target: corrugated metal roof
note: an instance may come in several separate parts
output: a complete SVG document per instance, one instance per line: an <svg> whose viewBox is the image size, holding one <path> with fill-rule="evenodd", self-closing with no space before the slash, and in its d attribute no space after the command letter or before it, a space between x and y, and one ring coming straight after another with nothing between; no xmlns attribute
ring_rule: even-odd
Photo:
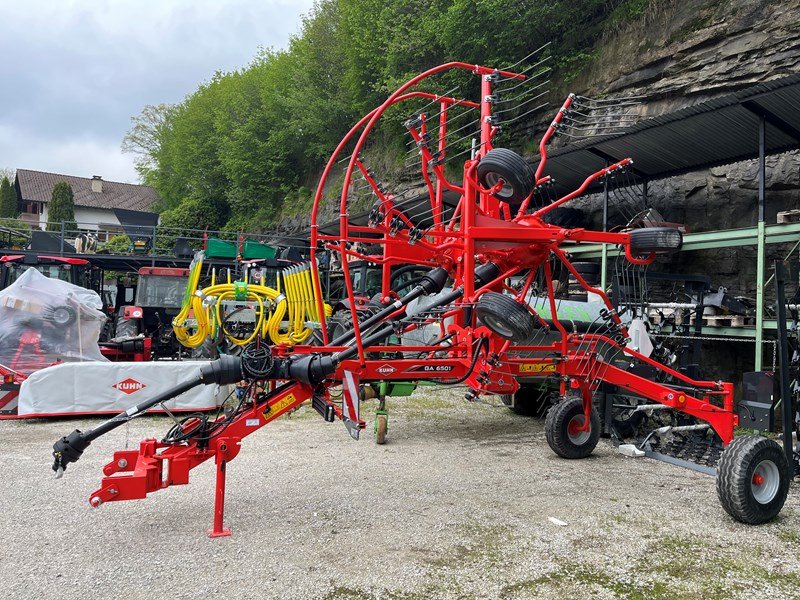
<svg viewBox="0 0 800 600"><path fill-rule="evenodd" d="M667 114L643 120L615 134L585 139L561 148L551 149L545 171L555 179L557 192L566 193L578 187L589 174L602 168L608 159L616 161L629 157L633 159L635 172L646 179L660 179L715 166L756 158L758 154L758 129L761 114L766 117L766 154L776 154L800 147L800 73L754 86Z"/></svg>

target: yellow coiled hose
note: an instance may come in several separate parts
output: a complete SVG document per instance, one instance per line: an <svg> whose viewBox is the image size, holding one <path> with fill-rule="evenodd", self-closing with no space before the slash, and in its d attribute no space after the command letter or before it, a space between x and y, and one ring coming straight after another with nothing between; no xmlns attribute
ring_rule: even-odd
<svg viewBox="0 0 800 600"><path fill-rule="evenodd" d="M310 262L283 270L280 275L279 288L282 281L283 292L264 285L247 282L230 282L217 284L213 275L211 286L198 290L203 257L200 253L190 266L190 276L181 312L173 319L173 328L179 343L191 349L200 346L207 338L215 339L220 327L228 341L236 345L245 345L260 337L275 344L286 345L300 344L309 339L313 332L306 322L320 322L313 285ZM222 304L225 300L244 300L257 303L256 322L252 334L245 338L238 338L223 328ZM190 314L194 315L196 326L189 327L188 321ZM330 316L331 306L323 304L325 315ZM288 320L288 326L283 330L284 319Z"/></svg>

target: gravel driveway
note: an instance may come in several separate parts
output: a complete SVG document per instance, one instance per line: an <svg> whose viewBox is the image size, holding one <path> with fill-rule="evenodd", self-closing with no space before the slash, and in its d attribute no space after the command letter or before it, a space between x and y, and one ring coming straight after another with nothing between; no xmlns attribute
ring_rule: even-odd
<svg viewBox="0 0 800 600"><path fill-rule="evenodd" d="M211 462L194 470L192 484L154 493L147 500L107 504L96 510L88 508L87 496L99 486L101 470L113 451L165 432L170 422L162 417L140 419L96 441L60 481L51 478L49 454L53 441L73 429L90 427L91 420L1 421L2 453L0 596L12 598L124 597L129 598L196 598L208 595L236 598L707 598L795 596L800 592L800 492L795 484L778 521L755 529L733 522L717 503L713 478L650 460L625 458L603 439L592 458L580 461L559 460L547 447L542 421L516 416L500 406L466 404L459 391L425 391L390 404L389 443L378 447L367 434L359 443L350 439L341 424L327 424L307 407L268 426L244 441L241 453L229 466L226 524L234 530L233 537L211 540L204 535L212 520L214 470Z"/></svg>

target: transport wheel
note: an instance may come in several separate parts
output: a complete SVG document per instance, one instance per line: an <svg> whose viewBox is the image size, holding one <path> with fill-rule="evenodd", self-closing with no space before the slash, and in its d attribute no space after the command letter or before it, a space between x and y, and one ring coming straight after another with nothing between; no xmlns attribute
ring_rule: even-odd
<svg viewBox="0 0 800 600"><path fill-rule="evenodd" d="M547 387L525 384L521 384L520 388L513 394L504 394L499 397L504 405L516 414L523 416L538 417L542 417L550 405L548 401L550 396L550 391Z"/></svg>
<svg viewBox="0 0 800 600"><path fill-rule="evenodd" d="M534 333L536 326L535 318L525 307L514 300L512 296L494 292L487 292L480 297L477 304L477 316L492 332L505 339L520 343L529 339Z"/></svg>
<svg viewBox="0 0 800 600"><path fill-rule="evenodd" d="M584 423L585 417L581 397L570 397L561 401L550 409L545 420L545 432L548 443L553 451L563 458L572 459L584 458L590 455L598 443L600 431L600 422L599 415L593 406L590 417L590 429L586 431L577 431Z"/></svg>
<svg viewBox="0 0 800 600"><path fill-rule="evenodd" d="M631 252L635 255L646 255L652 252L657 253L666 253L678 251L682 246L682 233L676 229L665 227L649 227L630 231L629 235Z"/></svg>
<svg viewBox="0 0 800 600"><path fill-rule="evenodd" d="M734 519L747 524L763 524L773 519L781 510L787 497L789 486L788 467L785 454L781 446L773 440L757 435L745 435L734 438L722 454L717 469L717 493L723 507Z"/></svg>
<svg viewBox="0 0 800 600"><path fill-rule="evenodd" d="M386 443L386 437L388 430L388 416L385 414L376 414L376 423L375 427L376 437L376 442L378 445L382 445Z"/></svg>
<svg viewBox="0 0 800 600"><path fill-rule="evenodd" d="M501 201L506 202L513 207L518 207L534 188L535 182L535 173L532 168L523 158L513 151L503 148L493 148L480 161L477 168L478 179L482 186L489 190L503 180L503 187L493 195Z"/></svg>

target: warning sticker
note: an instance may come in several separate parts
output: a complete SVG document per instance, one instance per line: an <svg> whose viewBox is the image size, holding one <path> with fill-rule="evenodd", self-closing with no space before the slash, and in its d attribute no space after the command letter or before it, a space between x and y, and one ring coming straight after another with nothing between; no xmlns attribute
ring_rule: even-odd
<svg viewBox="0 0 800 600"><path fill-rule="evenodd" d="M556 365L553 363L528 363L524 364L520 364L519 369L519 373L551 373L556 371Z"/></svg>
<svg viewBox="0 0 800 600"><path fill-rule="evenodd" d="M263 414L264 418L268 420L280 415L281 411L285 409L296 402L297 400L294 394L290 393L267 408Z"/></svg>

